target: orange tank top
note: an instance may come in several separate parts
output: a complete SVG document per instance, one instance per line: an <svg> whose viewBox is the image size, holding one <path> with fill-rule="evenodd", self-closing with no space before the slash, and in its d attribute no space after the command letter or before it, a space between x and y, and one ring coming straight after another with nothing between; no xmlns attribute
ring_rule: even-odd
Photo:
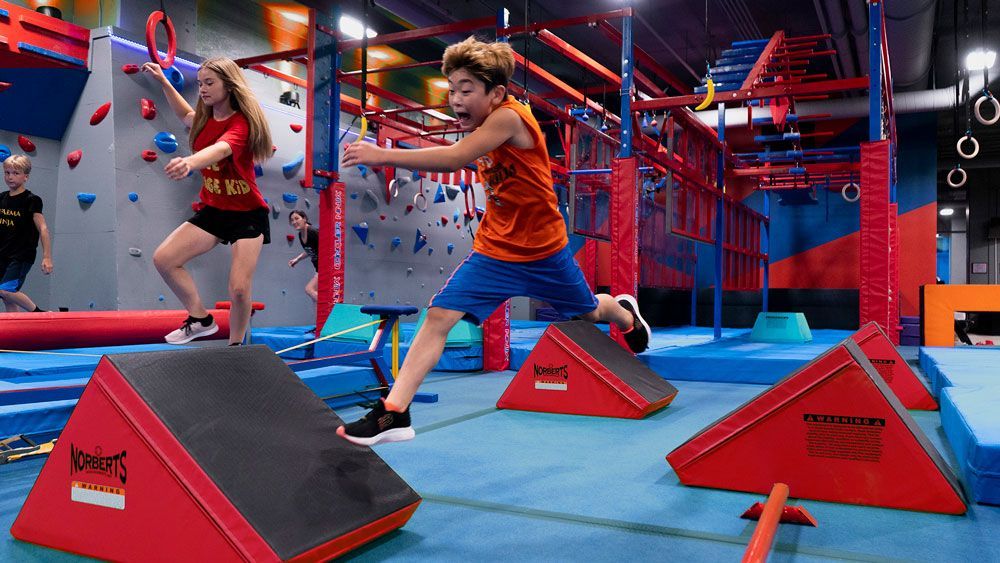
<svg viewBox="0 0 1000 563"><path fill-rule="evenodd" d="M487 197L486 210L474 241L473 250L495 259L516 262L524 262L538 260L551 256L563 248L568 241L564 219L558 208L558 198L553 186L546 144L540 128L528 107L509 96L497 109L508 108L516 112L526 126L535 142L533 148L521 149L505 143L478 159L475 163Z"/></svg>

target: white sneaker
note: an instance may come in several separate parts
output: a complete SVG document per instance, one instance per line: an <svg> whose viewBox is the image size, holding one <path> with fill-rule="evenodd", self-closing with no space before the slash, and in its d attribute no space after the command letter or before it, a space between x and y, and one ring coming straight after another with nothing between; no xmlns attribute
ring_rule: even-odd
<svg viewBox="0 0 1000 563"><path fill-rule="evenodd" d="M210 325L205 326L198 320L188 316L181 327L165 336L165 342L176 345L185 344L197 338L209 336L218 332L219 328L213 319Z"/></svg>

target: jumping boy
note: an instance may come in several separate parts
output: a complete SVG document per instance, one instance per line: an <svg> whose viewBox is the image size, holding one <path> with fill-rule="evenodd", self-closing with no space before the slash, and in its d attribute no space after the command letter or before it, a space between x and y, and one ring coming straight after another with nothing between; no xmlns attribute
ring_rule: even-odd
<svg viewBox="0 0 1000 563"><path fill-rule="evenodd" d="M0 277L0 299L4 300L6 312L16 312L18 307L30 312L42 312L30 298L20 290L37 256L37 246L41 240L43 255L41 267L44 274L50 274L53 269L49 231L42 212L43 204L41 198L25 188L32 167L30 159L23 155L13 155L3 161L4 180L9 192L0 194Z"/></svg>
<svg viewBox="0 0 1000 563"><path fill-rule="evenodd" d="M479 324L511 296L526 296L546 301L565 316L616 323L633 353L645 351L651 335L633 296L593 295L569 249L565 222L558 208L544 136L529 108L507 95L507 86L515 67L513 52L507 42L483 43L472 37L444 50L442 72L449 82L449 103L462 129L472 132L451 146L410 150L386 149L360 141L345 148L342 166L362 164L442 172L453 171L475 161L488 199L485 212L470 253L430 302L425 321L416 335L389 395L361 419L338 429L338 434L355 444L368 445L414 438L408 407L427 373L437 364L450 329L462 318Z"/></svg>

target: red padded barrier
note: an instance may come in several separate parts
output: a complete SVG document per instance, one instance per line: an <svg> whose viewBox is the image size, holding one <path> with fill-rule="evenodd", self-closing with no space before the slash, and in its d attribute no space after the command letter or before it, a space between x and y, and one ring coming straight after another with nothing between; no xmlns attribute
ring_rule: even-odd
<svg viewBox="0 0 1000 563"><path fill-rule="evenodd" d="M60 348L107 346L157 343L162 343L165 335L178 328L189 314L183 310L151 310L147 311L96 311L28 313L10 313L0 316L0 348L18 350L40 350ZM227 339L229 335L229 310L214 309L210 311L219 327L219 332L206 338L213 339Z"/></svg>
<svg viewBox="0 0 1000 563"><path fill-rule="evenodd" d="M892 322L891 310L898 309L898 301L895 294L891 293L892 285L891 247L892 240L890 215L889 176L890 145L888 141L862 143L861 149L860 250L859 261L860 271L859 316L861 325L873 321L893 332L898 322Z"/></svg>
<svg viewBox="0 0 1000 563"><path fill-rule="evenodd" d="M938 405L916 374L898 352L895 346L877 324L873 322L864 326L852 335L852 339L856 342L877 371L906 409L923 410L938 410Z"/></svg>
<svg viewBox="0 0 1000 563"><path fill-rule="evenodd" d="M666 456L682 484L767 494L774 482L787 483L798 498L961 515L967 510L959 484L952 471L854 341L849 338L686 441Z"/></svg>

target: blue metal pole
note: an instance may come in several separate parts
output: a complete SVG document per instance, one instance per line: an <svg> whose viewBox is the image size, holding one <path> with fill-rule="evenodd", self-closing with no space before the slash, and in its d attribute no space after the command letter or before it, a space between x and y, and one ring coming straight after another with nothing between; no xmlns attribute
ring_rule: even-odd
<svg viewBox="0 0 1000 563"><path fill-rule="evenodd" d="M496 36L496 40L500 42L509 42L509 38L506 34L506 30L509 25L509 11L505 8L499 8L497 12ZM527 87L526 83L524 86Z"/></svg>
<svg viewBox="0 0 1000 563"><path fill-rule="evenodd" d="M632 27L633 19L630 9L629 14L622 18L622 75L620 95L621 101L620 115L621 119L621 129L620 133L621 145L620 158L628 158L632 156L632 119L630 105L630 100L633 81L633 40Z"/></svg>
<svg viewBox="0 0 1000 563"><path fill-rule="evenodd" d="M875 1L869 3L868 13L869 17L869 77L870 81L869 100L869 141L877 141L882 139L882 100L883 96L881 42L882 29L881 2Z"/></svg>
<svg viewBox="0 0 1000 563"><path fill-rule="evenodd" d="M713 325L715 339L721 339L723 283L723 256L725 232L724 211L724 199L720 196L717 201L715 223L715 270L714 313ZM724 151L720 151L717 162L717 188L724 193L725 189L724 173L725 169L725 158ZM718 103L718 136L721 143L725 146L725 103Z"/></svg>
<svg viewBox="0 0 1000 563"><path fill-rule="evenodd" d="M769 305L769 237L770 209L770 192L765 190L763 193L764 198L763 203L763 213L766 220L763 225L763 234L761 247L762 253L766 256L763 261L763 279L762 302L762 310L767 314Z"/></svg>

